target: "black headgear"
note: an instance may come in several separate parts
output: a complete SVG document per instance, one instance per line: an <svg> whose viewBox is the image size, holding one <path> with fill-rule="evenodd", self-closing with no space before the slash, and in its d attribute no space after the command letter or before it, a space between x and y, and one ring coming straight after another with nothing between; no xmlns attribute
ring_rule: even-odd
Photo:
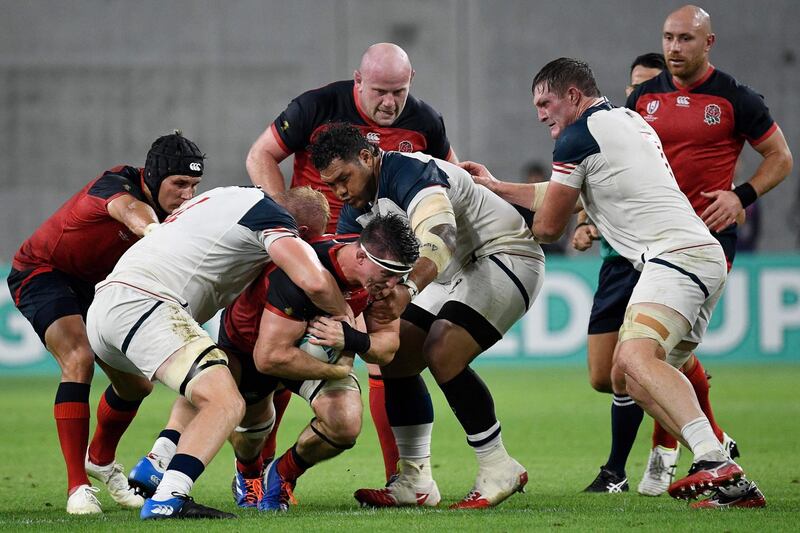
<svg viewBox="0 0 800 533"><path fill-rule="evenodd" d="M202 176L203 172L205 154L201 152L195 143L183 136L179 129L172 134L160 137L153 143L147 155L144 171L144 180L149 188L156 206L163 210L158 203L158 195L161 184L166 177L174 175Z"/></svg>

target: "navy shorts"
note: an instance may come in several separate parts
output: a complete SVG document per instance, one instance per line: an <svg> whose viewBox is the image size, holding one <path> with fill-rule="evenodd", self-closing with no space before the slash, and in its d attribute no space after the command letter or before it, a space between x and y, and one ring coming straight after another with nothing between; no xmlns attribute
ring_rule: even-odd
<svg viewBox="0 0 800 533"><path fill-rule="evenodd" d="M619 330L623 322L625 312L633 290L641 275L626 258L618 257L604 261L599 273L598 287L595 293L589 322L588 331L589 335L613 332Z"/></svg>
<svg viewBox="0 0 800 533"><path fill-rule="evenodd" d="M31 324L42 342L45 346L45 332L50 325L60 318L72 315L80 315L85 321L87 311L94 297L94 284L74 277L57 270L38 272L34 270L21 271L11 268L7 281L11 294L16 306Z"/></svg>

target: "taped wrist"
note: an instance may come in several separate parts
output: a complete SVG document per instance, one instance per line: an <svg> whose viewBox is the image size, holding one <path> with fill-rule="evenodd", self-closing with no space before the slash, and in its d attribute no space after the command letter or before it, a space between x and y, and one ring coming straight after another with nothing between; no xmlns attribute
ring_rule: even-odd
<svg viewBox="0 0 800 533"><path fill-rule="evenodd" d="M746 208L750 205L754 203L758 197L758 195L753 186L748 182L733 188L734 195L735 193L740 201L743 207Z"/></svg>
<svg viewBox="0 0 800 533"><path fill-rule="evenodd" d="M347 322L341 321L344 338L344 351L354 352L362 355L367 353L371 346L369 334L359 331L351 326Z"/></svg>

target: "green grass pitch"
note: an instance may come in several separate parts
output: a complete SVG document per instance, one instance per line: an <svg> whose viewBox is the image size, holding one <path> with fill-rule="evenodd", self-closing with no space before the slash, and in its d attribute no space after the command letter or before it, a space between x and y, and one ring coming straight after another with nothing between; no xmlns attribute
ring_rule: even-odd
<svg viewBox="0 0 800 533"><path fill-rule="evenodd" d="M261 530L314 531L616 531L623 529L670 531L762 531L797 530L800 517L800 464L797 459L800 439L800 365L728 366L705 362L712 373L712 400L719 423L739 442L742 452L741 464L767 495L768 508L757 510L694 511L669 497L647 498L634 493L647 457L652 426L646 418L629 463L630 493L618 495L589 495L580 493L606 459L609 437L608 425L610 397L590 390L584 369L531 366L477 367L493 392L507 449L529 469L528 493L515 495L498 508L483 512L448 512L447 505L465 495L473 481L477 465L461 430L436 386L430 386L436 409L432 466L444 500L438 509L360 510L351 494L358 488L382 485L383 470L374 430L366 414L363 433L356 447L337 458L312 469L300 479L296 492L300 504L284 515L271 515L235 508L229 491L234 460L227 444L194 487L193 495L199 502L237 513L239 520L220 522L183 522L141 523L136 512L119 509L101 489L99 496L105 511L103 517L72 517L65 514L65 473L52 418L52 403L57 383L56 377L0 378L0 530L151 531L257 531ZM165 420L173 395L160 386L146 402L120 445L118 459L129 468L150 446ZM293 398L279 434L279 453L289 446L310 416L310 410L300 398ZM92 410L107 382L99 375L92 390ZM684 453L678 471L684 475L691 459Z"/></svg>

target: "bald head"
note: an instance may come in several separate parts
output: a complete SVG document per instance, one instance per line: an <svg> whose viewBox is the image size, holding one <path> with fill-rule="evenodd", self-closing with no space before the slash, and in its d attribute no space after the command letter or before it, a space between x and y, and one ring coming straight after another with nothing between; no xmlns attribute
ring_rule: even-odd
<svg viewBox="0 0 800 533"><path fill-rule="evenodd" d="M362 57L359 69L362 75L371 76L387 76L394 77L399 76L408 78L412 72L411 64L407 54L402 48L392 43L377 43L369 47L365 52Z"/></svg>
<svg viewBox="0 0 800 533"><path fill-rule="evenodd" d="M663 52L670 72L682 85L690 85L701 79L707 73L709 66L708 54L715 41L715 36L711 30L711 22L709 14L701 8L693 5L686 5L669 14L663 26L662 39Z"/></svg>
<svg viewBox="0 0 800 533"><path fill-rule="evenodd" d="M671 22L684 24L708 34L712 34L710 15L703 9L697 6L691 5L686 5L670 13L665 22L665 26Z"/></svg>
<svg viewBox="0 0 800 533"><path fill-rule="evenodd" d="M397 119L404 108L414 73L408 56L403 49L392 43L378 43L369 47L362 56L360 67L353 73L357 91L359 108L372 120L380 126L390 126Z"/></svg>

